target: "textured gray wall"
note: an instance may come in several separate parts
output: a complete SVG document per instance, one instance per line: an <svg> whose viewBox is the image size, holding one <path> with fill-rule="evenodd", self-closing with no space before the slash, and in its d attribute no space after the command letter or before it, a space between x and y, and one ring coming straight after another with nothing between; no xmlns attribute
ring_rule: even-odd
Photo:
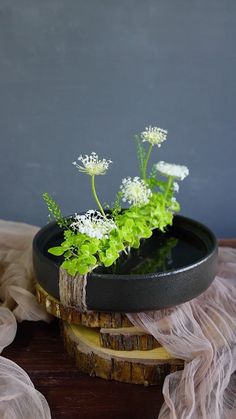
<svg viewBox="0 0 236 419"><path fill-rule="evenodd" d="M48 190L60 203L65 214L94 207L89 191L89 179L77 173L71 162L81 153L96 151L99 155L113 159L114 163L108 175L97 179L99 193L103 201L110 201L122 177L138 173L132 136L148 124L158 125L169 130L169 139L155 154L155 158L189 165L191 175L183 182L179 198L182 205L182 213L206 223L220 236L236 236L235 207L236 103L236 0L0 0L0 130L1 152L0 157L1 191L0 217L43 225L47 220L47 212L41 200L41 193Z"/></svg>

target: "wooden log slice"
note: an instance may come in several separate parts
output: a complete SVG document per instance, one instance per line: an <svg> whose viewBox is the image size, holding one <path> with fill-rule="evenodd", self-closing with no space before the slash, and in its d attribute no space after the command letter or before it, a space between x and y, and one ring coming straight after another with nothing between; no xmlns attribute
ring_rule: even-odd
<svg viewBox="0 0 236 419"><path fill-rule="evenodd" d="M61 302L49 294L37 283L36 286L36 295L39 303L43 305L48 313L69 323L78 324L94 328L100 327L105 328L116 328L133 326L124 313L111 313L95 312L91 311L84 313L81 312L74 307L68 307L64 306Z"/></svg>
<svg viewBox="0 0 236 419"><path fill-rule="evenodd" d="M101 347L116 350L128 351L133 350L150 350L161 346L153 336L144 332L144 331L139 329L135 327L127 327L125 328L101 328L99 336L100 342Z"/></svg>
<svg viewBox="0 0 236 419"><path fill-rule="evenodd" d="M134 350L136 351L118 351L101 347L99 337L99 332L90 328L63 323L62 326L65 346L69 354L75 358L76 365L82 372L105 379L137 384L152 385L156 385L162 383L166 375L172 372L179 370L183 368L183 361L174 358L162 347L146 351Z"/></svg>

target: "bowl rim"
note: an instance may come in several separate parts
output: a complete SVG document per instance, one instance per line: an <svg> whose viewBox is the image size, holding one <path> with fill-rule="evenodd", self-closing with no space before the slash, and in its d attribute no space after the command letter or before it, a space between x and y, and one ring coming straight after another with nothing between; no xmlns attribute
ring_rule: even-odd
<svg viewBox="0 0 236 419"><path fill-rule="evenodd" d="M206 253L206 255L195 262L179 268L165 271L166 272L156 272L141 274L117 274L105 273L91 272L87 274L87 279L93 279L100 280L109 278L112 280L125 280L123 281L132 280L137 281L146 278L151 279L149 280L155 279L174 276L184 272L189 271L197 267L205 262L215 255L218 247L218 242L216 237L214 233L206 226L202 223L198 221L188 217L179 214L174 216L173 221L171 227L173 226L174 220L181 221L187 224L194 225L199 231L203 230L205 234L210 239L211 245ZM60 266L53 260L48 256L43 253L39 245L40 241L39 240L49 229L57 225L56 221L48 223L39 230L34 237L32 246L34 251L39 255L42 260L52 263L56 269L60 270ZM194 235L194 231L192 234Z"/></svg>

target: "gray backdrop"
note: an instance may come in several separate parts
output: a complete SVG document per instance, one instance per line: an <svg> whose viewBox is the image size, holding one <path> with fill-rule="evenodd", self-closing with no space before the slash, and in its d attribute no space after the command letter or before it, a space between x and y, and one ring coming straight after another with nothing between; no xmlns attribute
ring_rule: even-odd
<svg viewBox="0 0 236 419"><path fill-rule="evenodd" d="M206 223L220 236L236 236L235 211L235 171L236 47L236 0L22 0L0 0L0 77L1 153L0 158L1 192L0 217L43 225L47 220L47 211L41 199L42 192L48 191L57 199L66 214L94 207L89 188L89 178L78 173L71 163L79 154L94 151L115 161L109 174L97 179L97 188L102 201L110 202L123 176L138 174L133 137L149 123L169 129L169 140L153 154L153 161L160 159L189 165L191 175L182 183L179 198L182 205L182 213Z"/></svg>

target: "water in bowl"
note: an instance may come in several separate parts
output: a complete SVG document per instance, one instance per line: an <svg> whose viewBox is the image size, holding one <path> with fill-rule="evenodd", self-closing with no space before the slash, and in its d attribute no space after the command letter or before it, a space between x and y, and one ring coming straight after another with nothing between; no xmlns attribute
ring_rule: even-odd
<svg viewBox="0 0 236 419"><path fill-rule="evenodd" d="M144 274L162 272L173 271L193 264L204 258L206 251L204 244L201 240L197 241L191 234L184 234L176 229L165 233L161 233L156 230L150 239L143 240L139 249L131 249L126 256L123 252L119 259L110 268L99 267L96 271L100 273L123 274Z"/></svg>

